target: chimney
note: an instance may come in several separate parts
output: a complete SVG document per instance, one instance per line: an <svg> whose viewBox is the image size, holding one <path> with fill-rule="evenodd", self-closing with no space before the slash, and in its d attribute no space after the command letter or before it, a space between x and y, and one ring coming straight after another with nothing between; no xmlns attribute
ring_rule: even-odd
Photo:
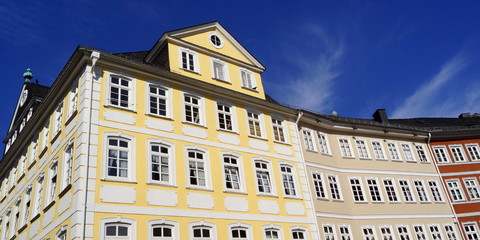
<svg viewBox="0 0 480 240"><path fill-rule="evenodd" d="M372 115L375 121L382 123L388 123L388 119L385 109L377 109L373 115Z"/></svg>
<svg viewBox="0 0 480 240"><path fill-rule="evenodd" d="M457 117L462 119L463 118L472 118L472 114L471 116L470 112L466 113L462 113Z"/></svg>

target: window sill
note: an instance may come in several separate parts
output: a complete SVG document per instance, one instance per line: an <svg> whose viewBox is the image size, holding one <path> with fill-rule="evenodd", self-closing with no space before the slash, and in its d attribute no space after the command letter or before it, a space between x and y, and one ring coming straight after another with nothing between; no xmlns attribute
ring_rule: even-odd
<svg viewBox="0 0 480 240"><path fill-rule="evenodd" d="M204 125L197 123L189 122L184 120L184 121L181 122L184 124L186 124L198 127L207 129L208 128Z"/></svg>
<svg viewBox="0 0 480 240"><path fill-rule="evenodd" d="M424 202L420 202L420 204L430 204L433 202L427 201L422 201Z"/></svg>
<svg viewBox="0 0 480 240"><path fill-rule="evenodd" d="M10 187L8 191L9 195L15 188L15 185L14 185Z"/></svg>
<svg viewBox="0 0 480 240"><path fill-rule="evenodd" d="M316 150L306 149L305 150L306 152L317 153L318 153Z"/></svg>
<svg viewBox="0 0 480 240"><path fill-rule="evenodd" d="M430 164L432 162L419 162L422 164Z"/></svg>
<svg viewBox="0 0 480 240"><path fill-rule="evenodd" d="M55 200L52 200L51 202L47 204L47 205L43 210L43 212L47 212L55 203Z"/></svg>
<svg viewBox="0 0 480 240"><path fill-rule="evenodd" d="M334 199L331 201L336 202L342 202L343 204L344 200L342 199Z"/></svg>
<svg viewBox="0 0 480 240"><path fill-rule="evenodd" d="M168 120L174 121L173 120L170 116L165 116L149 113L144 114L150 117L158 118Z"/></svg>
<svg viewBox="0 0 480 240"><path fill-rule="evenodd" d="M196 74L200 76L202 75L198 72L193 70L192 70L184 68L180 68L180 69L191 73Z"/></svg>
<svg viewBox="0 0 480 240"><path fill-rule="evenodd" d="M267 141L269 140L261 136L256 136L248 134L250 135L247 135L251 138L253 138L261 140Z"/></svg>
<svg viewBox="0 0 480 240"><path fill-rule="evenodd" d="M390 161L395 162L403 162L403 160L401 159L393 159Z"/></svg>
<svg viewBox="0 0 480 240"><path fill-rule="evenodd" d="M35 158L29 165L27 168L29 170L34 166L37 160Z"/></svg>
<svg viewBox="0 0 480 240"><path fill-rule="evenodd" d="M277 141L279 140L273 140L274 143L280 144L288 146L291 146L291 144L287 142Z"/></svg>
<svg viewBox="0 0 480 240"><path fill-rule="evenodd" d="M374 160L372 158L364 157L359 157L360 160Z"/></svg>
<svg viewBox="0 0 480 240"><path fill-rule="evenodd" d="M239 135L239 133L237 131L224 129L218 128L217 127L217 131L228 133L232 134Z"/></svg>
<svg viewBox="0 0 480 240"><path fill-rule="evenodd" d="M286 199L301 200L302 200L302 198L297 196L294 196L284 195L283 198Z"/></svg>
<svg viewBox="0 0 480 240"><path fill-rule="evenodd" d="M417 163L417 161L415 160L406 160L407 163Z"/></svg>
<svg viewBox="0 0 480 240"><path fill-rule="evenodd" d="M373 201L370 203L375 204L385 204L385 202L383 201Z"/></svg>
<svg viewBox="0 0 480 240"><path fill-rule="evenodd" d="M384 158L376 158L377 161L388 161L388 159Z"/></svg>
<svg viewBox="0 0 480 240"><path fill-rule="evenodd" d="M119 109L117 110L122 110L134 113L137 113L135 109L122 107L108 104L104 104L104 107L108 108Z"/></svg>
<svg viewBox="0 0 480 240"><path fill-rule="evenodd" d="M40 217L40 213L36 213L38 214L34 215L30 221L30 223L32 223Z"/></svg>
<svg viewBox="0 0 480 240"><path fill-rule="evenodd" d="M148 185L162 186L167 187L178 188L178 186L173 184L168 183L156 182L152 181L148 181L147 184Z"/></svg>
<svg viewBox="0 0 480 240"><path fill-rule="evenodd" d="M367 204L370 202L366 201L354 201L354 203L359 204Z"/></svg>
<svg viewBox="0 0 480 240"><path fill-rule="evenodd" d="M59 130L56 132L55 133L51 141L49 142L53 144L58 138L60 136L61 130Z"/></svg>
<svg viewBox="0 0 480 240"><path fill-rule="evenodd" d="M274 194L262 193L257 193L257 196L266 197L278 198L278 196Z"/></svg>
<svg viewBox="0 0 480 240"><path fill-rule="evenodd" d="M355 157L353 156L342 156L342 158L351 159L355 159Z"/></svg>
<svg viewBox="0 0 480 240"><path fill-rule="evenodd" d="M77 114L77 110L74 110L72 113L71 112L67 118L66 123L65 121L65 126L69 124L74 118Z"/></svg>
<svg viewBox="0 0 480 240"><path fill-rule="evenodd" d="M238 194L245 195L249 195L245 192L241 191L230 190L226 189L222 192L227 193Z"/></svg>
<svg viewBox="0 0 480 240"><path fill-rule="evenodd" d="M40 159L46 152L48 148L47 147L46 145L45 148L44 146L40 153L38 157Z"/></svg>
<svg viewBox="0 0 480 240"><path fill-rule="evenodd" d="M257 87L251 88L247 88L249 87L242 86L242 90L243 89L258 93L259 91L258 92Z"/></svg>
<svg viewBox="0 0 480 240"><path fill-rule="evenodd" d="M108 177L106 178L102 178L101 181L110 182L119 182L128 183L137 184L137 182L133 180L118 178L112 178Z"/></svg>
<svg viewBox="0 0 480 240"><path fill-rule="evenodd" d="M316 197L317 200L328 201L330 200L327 198Z"/></svg>
<svg viewBox="0 0 480 240"><path fill-rule="evenodd" d="M225 79L221 79L213 77L212 77L213 80L224 83L231 85L233 84L228 80L226 79L224 80Z"/></svg>
<svg viewBox="0 0 480 240"><path fill-rule="evenodd" d="M417 202L415 201L407 201L409 202L405 201L406 204L417 204Z"/></svg>
<svg viewBox="0 0 480 240"><path fill-rule="evenodd" d="M214 192L213 189L211 189L204 187L188 186L187 185L186 189L193 190L205 191L210 192Z"/></svg>
<svg viewBox="0 0 480 240"><path fill-rule="evenodd" d="M63 197L72 187L72 184L68 184L59 194L59 196L58 194L59 198Z"/></svg>
<svg viewBox="0 0 480 240"><path fill-rule="evenodd" d="M26 230L27 224L27 223L26 223L18 229L18 233L21 233L25 228Z"/></svg>
<svg viewBox="0 0 480 240"><path fill-rule="evenodd" d="M18 177L17 182L17 183L21 181L25 176L25 172L24 172Z"/></svg>

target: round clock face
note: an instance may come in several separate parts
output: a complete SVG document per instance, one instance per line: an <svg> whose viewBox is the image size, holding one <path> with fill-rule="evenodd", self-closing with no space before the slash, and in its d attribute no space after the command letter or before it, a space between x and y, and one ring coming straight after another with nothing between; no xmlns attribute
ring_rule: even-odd
<svg viewBox="0 0 480 240"><path fill-rule="evenodd" d="M22 93L21 97L20 98L20 106L23 106L25 103L28 96L28 91L26 88Z"/></svg>

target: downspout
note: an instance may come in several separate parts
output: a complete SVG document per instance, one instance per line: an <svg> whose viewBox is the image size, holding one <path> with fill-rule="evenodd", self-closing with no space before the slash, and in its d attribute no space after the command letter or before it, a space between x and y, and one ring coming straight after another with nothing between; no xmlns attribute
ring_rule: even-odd
<svg viewBox="0 0 480 240"><path fill-rule="evenodd" d="M87 214L88 200L88 186L90 159L91 135L92 123L91 125L92 120L93 102L93 97L94 77L95 73L94 71L96 63L100 57L100 53L96 51L92 51L90 58L92 62L91 68L89 72L87 66L87 71L86 80L90 80L91 84L89 94L90 101L89 104L89 108L87 118L87 122L88 126L87 135L88 142L87 143L86 169L85 182L84 203L84 207L82 210L83 218L82 235L80 239L85 239L86 229Z"/></svg>
<svg viewBox="0 0 480 240"><path fill-rule="evenodd" d="M434 163L433 161L436 170L439 176L442 187L448 200L449 205L454 216L454 224L457 225L458 229L462 235L463 239L467 239L463 232L463 229L458 225L460 224L455 210L451 201L450 202L450 198L448 196L448 190L445 184L441 175L441 173L436 162L435 156L430 144L431 138L431 133L429 132L428 134L427 145L430 153L434 161Z"/></svg>

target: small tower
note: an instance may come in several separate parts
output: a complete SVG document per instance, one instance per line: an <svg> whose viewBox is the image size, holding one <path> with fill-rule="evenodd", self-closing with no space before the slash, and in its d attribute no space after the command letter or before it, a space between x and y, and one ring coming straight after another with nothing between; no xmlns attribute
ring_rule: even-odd
<svg viewBox="0 0 480 240"><path fill-rule="evenodd" d="M33 74L31 73L31 69L29 68L27 68L25 73L23 74L23 78L26 80L23 82L27 83L31 83L31 81L29 81L33 78Z"/></svg>

